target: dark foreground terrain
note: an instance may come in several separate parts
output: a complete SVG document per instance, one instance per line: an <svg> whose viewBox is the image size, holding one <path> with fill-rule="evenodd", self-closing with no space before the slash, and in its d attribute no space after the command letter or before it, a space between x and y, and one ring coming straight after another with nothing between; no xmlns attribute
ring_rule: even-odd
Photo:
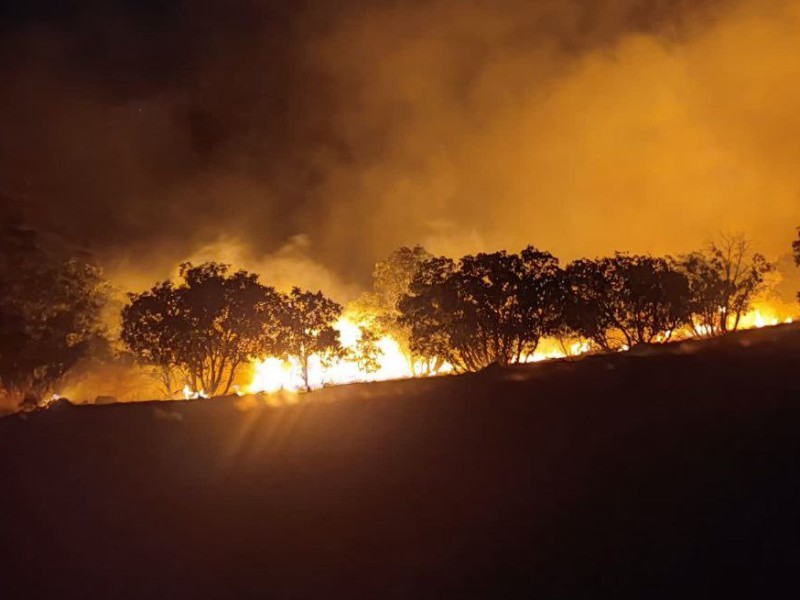
<svg viewBox="0 0 800 600"><path fill-rule="evenodd" d="M244 411L235 399L81 407L61 406L24 418L13 416L0 421L0 598L576 598L797 597L800 579L800 328L784 326L706 342L432 380L341 387L304 396L305 404L278 409L261 406Z"/></svg>

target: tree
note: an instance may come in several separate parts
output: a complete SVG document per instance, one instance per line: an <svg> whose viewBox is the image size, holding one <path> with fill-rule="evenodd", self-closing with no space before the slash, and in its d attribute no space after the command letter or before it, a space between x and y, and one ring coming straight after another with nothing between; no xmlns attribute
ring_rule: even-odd
<svg viewBox="0 0 800 600"><path fill-rule="evenodd" d="M273 288L261 285L256 274L240 271L229 273L229 265L210 262L197 266L187 263L181 264L180 275L184 282L177 286L168 280L141 294L130 294L130 302L123 310L122 340L141 362L161 368L167 373L172 369L179 369L190 388L210 394L228 393L241 367L252 358L272 354L278 350L278 340L281 334L282 298Z"/></svg>
<svg viewBox="0 0 800 600"><path fill-rule="evenodd" d="M691 294L692 326L697 335L714 336L736 330L743 315L750 310L753 300L765 286L765 276L774 269L763 255L751 251L749 241L742 235L725 235L717 242L711 243L707 249L684 256L674 262L688 280Z"/></svg>
<svg viewBox="0 0 800 600"><path fill-rule="evenodd" d="M373 289L378 298L377 303L385 312L395 316L399 316L398 303L402 296L406 294L413 280L421 265L433 257L430 253L418 244L412 248L402 247L394 251L387 259L377 262L373 271Z"/></svg>
<svg viewBox="0 0 800 600"><path fill-rule="evenodd" d="M521 288L525 307L528 312L525 321L536 335L533 351L543 336L562 336L565 330L565 306L569 295L566 277L556 258L549 253L540 251L529 245L521 253L523 272L523 283Z"/></svg>
<svg viewBox="0 0 800 600"><path fill-rule="evenodd" d="M72 254L69 249L54 243L45 244L40 236L9 215L4 215L0 227L0 383L3 393L15 403L27 398L26 405L34 405L53 392L65 374L101 340L104 332L101 322L101 313L107 297L107 289L100 269L89 260Z"/></svg>
<svg viewBox="0 0 800 600"><path fill-rule="evenodd" d="M401 322L410 328L412 349L421 354L441 356L458 371L474 371L494 363L506 365L534 352L541 338L558 325L559 313L558 306L563 298L563 280L557 259L548 253L528 247L520 254L509 254L504 251L463 257L458 263L443 257L427 260L421 267L411 284L409 293L400 301Z"/></svg>
<svg viewBox="0 0 800 600"><path fill-rule="evenodd" d="M414 354L430 360L435 358L440 360L458 364L450 339L451 335L450 327L454 317L449 311L454 310L456 303L454 296L454 285L448 283L456 275L457 265L452 259L445 257L434 257L421 264L410 285L407 293L402 296L398 304L400 326L408 328L410 349Z"/></svg>
<svg viewBox="0 0 800 600"><path fill-rule="evenodd" d="M281 349L284 354L295 359L300 367L302 377L307 390L311 391L310 368L310 361L313 356L317 356L322 366L329 366L336 358L343 358L346 353L340 342L339 333L333 326L342 314L342 307L319 291L315 293L294 287L286 299L283 312Z"/></svg>
<svg viewBox="0 0 800 600"><path fill-rule="evenodd" d="M685 276L674 269L666 258L619 254L594 260L582 259L571 263L566 270L566 277L570 290L570 301L566 309L566 320L570 328L578 335L592 341L606 351L618 349L623 346L632 347L638 344L669 340L674 331L689 323L691 315L689 285Z"/></svg>
<svg viewBox="0 0 800 600"><path fill-rule="evenodd" d="M800 227L798 227L797 230L798 235L798 239L792 242L792 248L794 260L796 266L800 267ZM800 291L797 295L800 301Z"/></svg>
<svg viewBox="0 0 800 600"><path fill-rule="evenodd" d="M349 358L355 362L360 370L367 373L376 373L380 368L380 358L382 353L379 346L380 336L373 328L361 326L360 328L360 336L354 347L349 350Z"/></svg>
<svg viewBox="0 0 800 600"><path fill-rule="evenodd" d="M411 282L423 263L434 257L421 246L402 247L391 253L387 258L376 263L372 273L373 289L348 306L348 310L360 314L363 321L368 321L369 328L378 336L389 335L397 342L407 361L412 372L414 372L414 367L422 358L411 349L409 328L400 321L401 314L398 305L402 297L408 293Z"/></svg>
<svg viewBox="0 0 800 600"><path fill-rule="evenodd" d="M175 395L184 384L189 385L189 376L183 373L182 346L187 342L181 338L186 328L180 323L183 318L178 296L171 282L161 282L143 294L129 294L129 304L122 309L123 322L121 336L122 342L137 358L140 364L154 368L156 377L160 382L167 397Z"/></svg>

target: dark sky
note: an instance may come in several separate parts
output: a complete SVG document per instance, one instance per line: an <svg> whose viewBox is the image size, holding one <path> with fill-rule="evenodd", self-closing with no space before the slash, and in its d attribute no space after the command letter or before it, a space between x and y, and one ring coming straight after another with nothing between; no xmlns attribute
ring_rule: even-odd
<svg viewBox="0 0 800 600"><path fill-rule="evenodd" d="M0 193L38 226L94 251L117 274L127 270L136 284L163 276L177 261L229 245L249 266L289 255L346 284L363 282L372 262L400 244L426 243L438 251L461 251L534 242L563 255L620 249L659 250L674 244L678 249L739 221L710 223L721 199L711 199L683 225L694 237L675 239L642 231L640 226L704 197L749 157L719 154L733 144L762 144L787 160L793 155L779 131L723 141L730 129L713 105L742 83L735 72L707 94L707 69L719 75L718 63L697 56L726 62L738 48L724 27L748 27L762 17L740 8L748 2L681 0L410 1L310 0L299 2L180 0L30 1L2 4L0 55ZM691 191L676 193L660 174L671 168ZM775 5L797 17L794 0L776 0ZM672 164L672 157L698 151L694 162ZM658 209L645 215L629 208L651 204ZM759 184L776 177L760 171L752 175ZM613 167L597 162L611 151ZM778 190L793 199L794 188Z"/></svg>
<svg viewBox="0 0 800 600"><path fill-rule="evenodd" d="M314 115L307 86L316 77L297 55L296 9L245 2L117 2L27 2L5 8L2 71L6 87L2 98L4 140L0 145L4 195L27 202L35 219L93 245L126 247L143 239L157 239L181 230L187 235L205 235L204 229L230 221L240 227L239 210L266 219L272 210L260 210L254 198L243 207L205 191L217 172L238 173L270 188L284 170L299 168L296 152L324 133L307 118ZM292 197L282 200L277 212L288 216L292 204L303 201L303 190L293 185ZM281 227L274 240L289 230Z"/></svg>

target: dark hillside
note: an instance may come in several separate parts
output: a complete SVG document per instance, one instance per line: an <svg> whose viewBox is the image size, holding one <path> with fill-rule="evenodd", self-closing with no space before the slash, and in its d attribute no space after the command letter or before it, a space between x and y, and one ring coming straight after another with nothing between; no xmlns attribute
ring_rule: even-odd
<svg viewBox="0 0 800 600"><path fill-rule="evenodd" d="M797 597L796 573L800 560L800 327L784 326L732 335L722 340L686 343L616 355L488 371L470 376L330 388L304 397L305 403L285 408L237 408L237 399L99 406L61 406L27 417L0 419L0 596L27 598L576 598Z"/></svg>

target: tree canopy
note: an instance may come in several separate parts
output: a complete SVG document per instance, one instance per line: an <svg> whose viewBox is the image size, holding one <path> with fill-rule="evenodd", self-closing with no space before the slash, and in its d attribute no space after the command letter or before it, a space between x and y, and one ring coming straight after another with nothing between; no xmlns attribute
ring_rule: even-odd
<svg viewBox="0 0 800 600"><path fill-rule="evenodd" d="M434 257L420 245L412 247L402 247L394 251L386 258L376 263L372 275L372 289L364 294L348 307L350 311L358 314L366 331L370 331L369 335L375 337L390 335L398 344L412 370L419 359L424 358L412 351L409 328L401 320L401 313L399 309L399 303L403 296L409 292L411 283L423 263Z"/></svg>
<svg viewBox="0 0 800 600"><path fill-rule="evenodd" d="M423 356L441 356L457 370L476 370L494 363L508 364L534 352L541 338L549 333L558 323L559 304L563 298L563 278L556 259L551 254L529 247L518 254L510 254L505 251L464 256L458 263L443 257L427 260L421 266L411 283L409 292L400 301L401 322L410 328L412 349Z"/></svg>
<svg viewBox="0 0 800 600"><path fill-rule="evenodd" d="M302 377L307 389L311 390L310 369L310 358L316 354L323 366L336 359L344 356L345 352L340 342L339 333L333 326L342 314L342 307L320 292L304 291L295 286L286 299L283 314L280 350L284 354L295 359L300 368Z"/></svg>
<svg viewBox="0 0 800 600"><path fill-rule="evenodd" d="M614 350L623 346L632 347L638 344L668 339L675 330L690 323L691 314L689 285L685 276L673 268L666 258L637 255L616 254L615 256L596 259L583 259L572 262L566 269L566 277L570 290L570 301L566 308L566 323L577 334L592 341L604 350Z"/></svg>
<svg viewBox="0 0 800 600"><path fill-rule="evenodd" d="M27 228L17 219L4 215L0 227L0 347L0 383L3 393L15 402L25 399L28 404L35 404L54 391L59 381L103 336L101 313L107 298L107 290L100 270L92 261L56 244L48 244L34 231Z"/></svg>
<svg viewBox="0 0 800 600"><path fill-rule="evenodd" d="M765 276L774 269L764 256L751 250L749 241L743 235L726 235L716 242L711 243L705 250L692 253L677 259L676 264L688 279L691 295L691 309L694 316L692 323L695 333L710 336L722 334L728 331L735 331L739 326L742 316L751 308L753 300L764 287Z"/></svg>
<svg viewBox="0 0 800 600"><path fill-rule="evenodd" d="M258 275L244 271L229 272L228 265L210 262L197 266L187 263L181 264L180 275L184 282L177 286L170 282L160 283L144 293L130 295L130 302L123 310L122 340L143 362L167 369L174 368L181 372L186 383L194 390L203 390L206 394L228 393L241 367L253 358L278 352L283 305L281 297L273 288L259 284Z"/></svg>

